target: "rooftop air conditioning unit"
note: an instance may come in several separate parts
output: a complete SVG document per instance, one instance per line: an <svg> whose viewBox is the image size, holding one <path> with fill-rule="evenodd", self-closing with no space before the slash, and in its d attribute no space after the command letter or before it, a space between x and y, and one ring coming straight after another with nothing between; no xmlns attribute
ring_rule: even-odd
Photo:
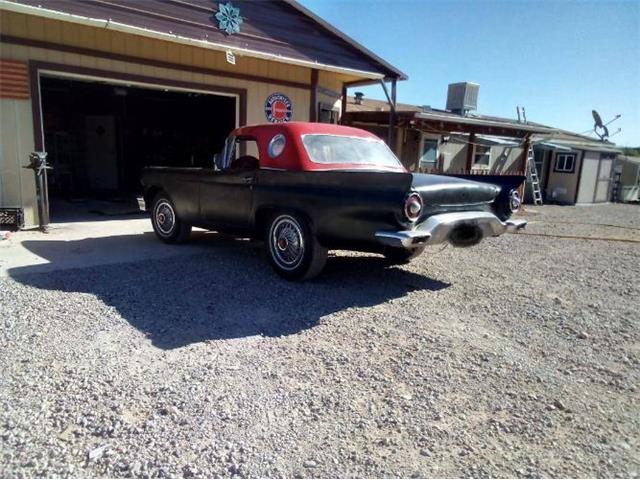
<svg viewBox="0 0 640 480"><path fill-rule="evenodd" d="M468 82L461 82L457 83L449 84L448 91L446 109L454 113L464 115L471 110L477 110L477 104L479 89L479 84Z"/></svg>

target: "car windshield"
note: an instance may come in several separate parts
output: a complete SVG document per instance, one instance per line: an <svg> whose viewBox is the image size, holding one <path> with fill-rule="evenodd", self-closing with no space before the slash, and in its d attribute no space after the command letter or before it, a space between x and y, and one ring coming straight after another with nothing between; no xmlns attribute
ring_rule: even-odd
<svg viewBox="0 0 640 480"><path fill-rule="evenodd" d="M308 134L302 136L303 143L310 158L313 162L323 164L347 164L397 169L402 167L401 163L384 142L371 138L353 137L324 134Z"/></svg>

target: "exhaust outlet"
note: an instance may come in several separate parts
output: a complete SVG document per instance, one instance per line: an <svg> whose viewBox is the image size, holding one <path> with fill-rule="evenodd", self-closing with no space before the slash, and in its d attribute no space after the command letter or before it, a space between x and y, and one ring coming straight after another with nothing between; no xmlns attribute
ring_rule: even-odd
<svg viewBox="0 0 640 480"><path fill-rule="evenodd" d="M483 239L483 233L481 229L478 225L470 224L463 224L455 227L451 232L448 238L449 243L456 247L466 248L476 245Z"/></svg>

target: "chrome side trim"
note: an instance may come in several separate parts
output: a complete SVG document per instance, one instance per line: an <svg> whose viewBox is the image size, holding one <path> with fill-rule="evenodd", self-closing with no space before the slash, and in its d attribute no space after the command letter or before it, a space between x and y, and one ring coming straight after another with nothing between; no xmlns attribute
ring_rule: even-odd
<svg viewBox="0 0 640 480"><path fill-rule="evenodd" d="M471 211L469 212L455 212L436 215L430 217L413 230L395 231L380 230L375 233L376 239L382 244L394 247L415 248L427 245L441 244L448 241L452 231L459 227L470 227L479 229L482 234L482 238L492 236L498 236L508 231L517 231L526 227L528 221L521 219L502 221L492 213L481 211Z"/></svg>

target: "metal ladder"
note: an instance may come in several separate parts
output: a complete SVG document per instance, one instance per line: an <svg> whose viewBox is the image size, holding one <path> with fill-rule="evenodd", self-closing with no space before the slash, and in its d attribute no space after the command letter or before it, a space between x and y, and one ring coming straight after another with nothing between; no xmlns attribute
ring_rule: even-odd
<svg viewBox="0 0 640 480"><path fill-rule="evenodd" d="M531 184L533 201L534 205L542 205L543 203L538 174L537 169L535 162L533 147L530 147L527 153L527 181Z"/></svg>

